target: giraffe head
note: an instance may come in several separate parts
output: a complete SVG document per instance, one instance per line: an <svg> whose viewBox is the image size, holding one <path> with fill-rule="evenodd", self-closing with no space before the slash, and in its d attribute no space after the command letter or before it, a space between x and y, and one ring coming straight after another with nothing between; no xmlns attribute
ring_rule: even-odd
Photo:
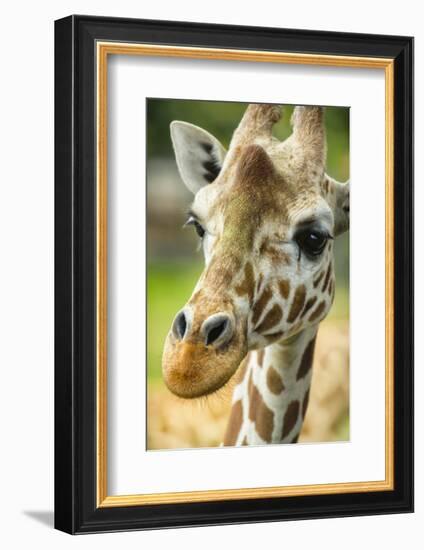
<svg viewBox="0 0 424 550"><path fill-rule="evenodd" d="M171 125L171 135L180 175L195 197L186 224L193 225L201 240L205 259L205 268L187 304L176 315L165 343L163 358L164 380L170 390L181 397L191 398L213 393L230 379L249 350L261 348L277 341L293 337L305 328L321 321L330 309L334 294L333 239L349 227L349 185L339 183L325 174L326 145L323 109L318 107L295 107L292 118L293 133L283 143L272 137L272 127L280 118L280 107L267 104L260 105L252 104L247 109L234 134L227 153L217 139L203 129L184 122L174 121Z"/></svg>

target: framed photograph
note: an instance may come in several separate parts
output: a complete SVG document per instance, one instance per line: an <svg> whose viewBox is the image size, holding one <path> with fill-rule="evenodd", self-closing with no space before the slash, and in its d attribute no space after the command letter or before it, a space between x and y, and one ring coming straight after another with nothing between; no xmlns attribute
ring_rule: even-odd
<svg viewBox="0 0 424 550"><path fill-rule="evenodd" d="M405 37L72 16L55 22L55 526L68 534L404 512L413 511L413 38Z"/></svg>

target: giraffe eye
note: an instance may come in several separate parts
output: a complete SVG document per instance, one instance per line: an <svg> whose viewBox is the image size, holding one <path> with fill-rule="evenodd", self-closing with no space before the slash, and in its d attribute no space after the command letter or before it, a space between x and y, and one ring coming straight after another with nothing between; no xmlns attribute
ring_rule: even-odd
<svg viewBox="0 0 424 550"><path fill-rule="evenodd" d="M193 225L197 234L202 239L205 233L205 230L201 224L193 217L189 217L189 218L185 224L186 225Z"/></svg>
<svg viewBox="0 0 424 550"><path fill-rule="evenodd" d="M305 229L298 232L295 237L295 240L299 246L299 250L305 252L308 256L316 257L320 255L323 251L329 238L331 238L328 234L315 230Z"/></svg>

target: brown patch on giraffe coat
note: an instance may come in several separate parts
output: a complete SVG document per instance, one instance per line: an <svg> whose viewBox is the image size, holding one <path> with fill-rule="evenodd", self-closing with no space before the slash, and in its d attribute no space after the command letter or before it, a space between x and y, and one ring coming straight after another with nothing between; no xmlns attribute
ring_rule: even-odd
<svg viewBox="0 0 424 550"><path fill-rule="evenodd" d="M315 288L317 288L321 281L325 273L325 272L323 269L318 276L313 282L314 289Z"/></svg>
<svg viewBox="0 0 424 550"><path fill-rule="evenodd" d="M280 375L274 367L270 366L267 371L266 381L269 389L274 394L278 395L285 389L284 384Z"/></svg>
<svg viewBox="0 0 424 550"><path fill-rule="evenodd" d="M318 297L314 296L307 301L302 311L301 316L302 317L304 317L307 312L311 309L316 302Z"/></svg>
<svg viewBox="0 0 424 550"><path fill-rule="evenodd" d="M264 309L272 296L272 291L270 287L266 287L261 294L259 298L255 303L253 307L252 322L254 326L259 319Z"/></svg>
<svg viewBox="0 0 424 550"><path fill-rule="evenodd" d="M243 413L242 404L241 400L237 400L233 405L231 411L229 421L223 442L223 446L235 446L237 439L242 423L243 417Z"/></svg>
<svg viewBox="0 0 424 550"><path fill-rule="evenodd" d="M248 382L248 389L247 387L248 395L250 396L252 392L253 384L253 379L252 370L251 370L249 375ZM250 414L250 407L249 409L249 416Z"/></svg>
<svg viewBox="0 0 424 550"><path fill-rule="evenodd" d="M282 433L281 439L285 439L287 437L294 427L298 419L300 406L299 401L295 400L297 401L292 401L288 406L284 418Z"/></svg>
<svg viewBox="0 0 424 550"><path fill-rule="evenodd" d="M289 295L290 291L290 282L287 280L280 280L278 284L279 291L281 295L284 299L287 299Z"/></svg>
<svg viewBox="0 0 424 550"><path fill-rule="evenodd" d="M325 308L325 301L322 301L317 307L314 312L313 312L309 318L309 322L312 322L318 319L322 314Z"/></svg>
<svg viewBox="0 0 424 550"><path fill-rule="evenodd" d="M309 389L308 389L304 397L302 405L302 418L304 419L305 417L309 401L310 391Z"/></svg>
<svg viewBox="0 0 424 550"><path fill-rule="evenodd" d="M268 331L278 324L281 319L283 314L281 308L278 304L274 304L274 305L268 312L260 324L255 330L256 332L261 333Z"/></svg>
<svg viewBox="0 0 424 550"><path fill-rule="evenodd" d="M246 262L244 269L244 278L241 284L235 287L235 292L240 296L248 295L250 305L253 301L255 284L253 268L250 262Z"/></svg>
<svg viewBox="0 0 424 550"><path fill-rule="evenodd" d="M274 412L268 408L258 390L252 381L249 391L249 419L253 422L255 422L255 427L258 434L265 442L270 442L272 437L272 432L274 424Z"/></svg>
<svg viewBox="0 0 424 550"><path fill-rule="evenodd" d="M287 321L291 323L295 321L299 315L304 305L306 296L306 290L304 285L300 285L296 290L291 307Z"/></svg>
<svg viewBox="0 0 424 550"><path fill-rule="evenodd" d="M306 348L303 354L297 374L296 380L298 381L306 376L310 369L312 365L316 337L314 337L309 343Z"/></svg>
<svg viewBox="0 0 424 550"><path fill-rule="evenodd" d="M330 279L331 274L332 270L332 266L331 261L328 266L322 289L322 292L325 292Z"/></svg>
<svg viewBox="0 0 424 550"><path fill-rule="evenodd" d="M286 265L290 265L291 261L289 255L277 248L273 247L269 240L270 239L265 239L262 243L260 247L259 252L261 255L265 255L269 257L273 263L283 263Z"/></svg>

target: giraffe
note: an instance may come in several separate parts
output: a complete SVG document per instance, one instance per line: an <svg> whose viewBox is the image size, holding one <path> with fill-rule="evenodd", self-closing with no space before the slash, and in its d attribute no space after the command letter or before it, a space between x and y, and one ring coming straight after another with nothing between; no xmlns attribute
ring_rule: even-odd
<svg viewBox="0 0 424 550"><path fill-rule="evenodd" d="M330 310L334 297L335 285L333 240L349 228L349 183L342 184L325 173L326 147L324 109L320 107L296 106L291 119L292 134L282 143L272 135L272 128L281 119L282 107L274 104L249 104L233 135L227 152L217 139L205 130L186 122L172 121L170 129L177 164L182 180L194 196L186 224L194 226L204 250L205 267L188 302L176 316L165 341L162 364L164 383L177 396L190 399L214 393L235 375L238 380L233 392L231 413L223 441L224 446L253 445L297 442L308 404L315 342L319 324Z"/></svg>

